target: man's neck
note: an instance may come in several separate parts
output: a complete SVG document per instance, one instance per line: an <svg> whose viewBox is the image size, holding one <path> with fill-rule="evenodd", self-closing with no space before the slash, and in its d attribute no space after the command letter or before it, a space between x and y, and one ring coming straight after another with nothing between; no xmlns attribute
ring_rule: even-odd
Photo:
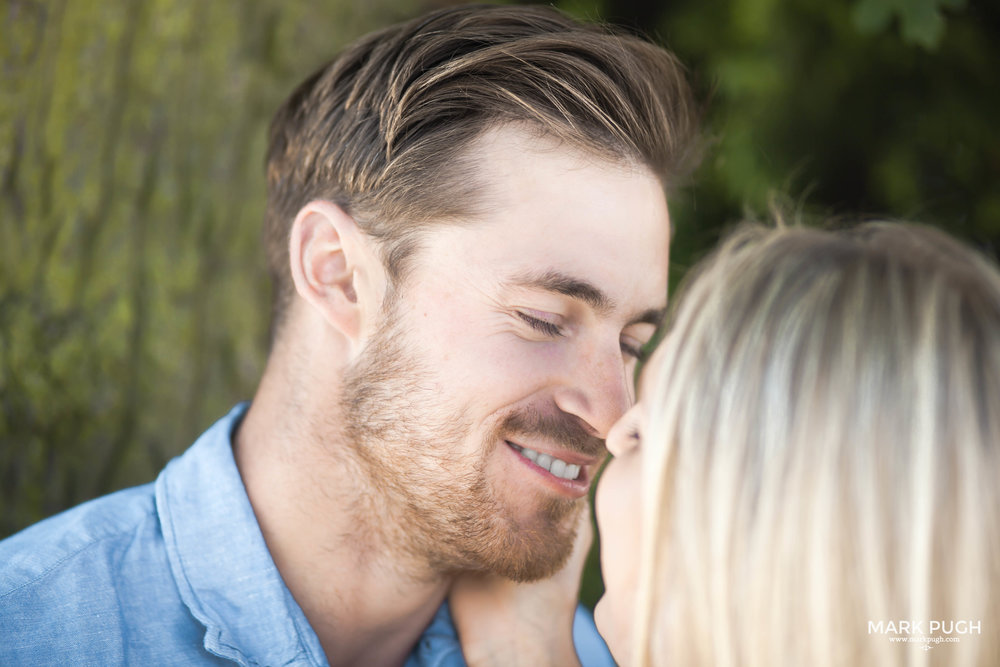
<svg viewBox="0 0 1000 667"><path fill-rule="evenodd" d="M351 665L402 665L445 597L450 581L393 548L386 537L385 522L392 522L392 516L379 509L379 498L364 480L353 457L343 449L345 442L323 442L305 425L314 424L317 415L301 414L303 403L286 400L288 393L268 384L266 377L234 438L234 454L252 506L273 559L285 583L315 631L332 667Z"/></svg>

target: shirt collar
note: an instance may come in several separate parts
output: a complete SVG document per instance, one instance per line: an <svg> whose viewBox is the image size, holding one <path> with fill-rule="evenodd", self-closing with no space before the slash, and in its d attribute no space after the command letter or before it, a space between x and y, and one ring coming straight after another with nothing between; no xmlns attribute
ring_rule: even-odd
<svg viewBox="0 0 1000 667"><path fill-rule="evenodd" d="M249 406L240 404L205 432L184 455L170 462L156 481L156 501L171 568L183 600L194 616L206 626L205 649L222 657L260 664L288 664L296 662L318 665L327 665L320 643L300 608L284 584L270 556L234 460L231 436Z"/></svg>

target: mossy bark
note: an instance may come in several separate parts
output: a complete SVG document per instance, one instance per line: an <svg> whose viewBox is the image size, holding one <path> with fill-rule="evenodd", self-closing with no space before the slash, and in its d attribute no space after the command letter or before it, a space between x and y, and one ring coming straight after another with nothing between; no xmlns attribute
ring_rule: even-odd
<svg viewBox="0 0 1000 667"><path fill-rule="evenodd" d="M280 100L302 79L359 34L419 11L416 3L285 0L206 2L202 0L7 0L0 5L0 537L83 500L122 487L151 480L164 464L233 404L251 396L265 357L270 294L260 240L264 195L263 164L267 125Z"/></svg>

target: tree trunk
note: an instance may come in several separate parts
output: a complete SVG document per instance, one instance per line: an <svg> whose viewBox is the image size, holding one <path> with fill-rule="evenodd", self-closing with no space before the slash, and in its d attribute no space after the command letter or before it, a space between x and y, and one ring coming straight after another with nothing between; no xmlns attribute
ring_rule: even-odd
<svg viewBox="0 0 1000 667"><path fill-rule="evenodd" d="M263 159L270 116L298 82L360 34L420 10L394 0L368 0L363 7L347 1L64 0L60 1L6 0L0 3L0 538L54 512L113 489L151 480L168 458L184 450L200 432L233 404L251 396L265 357L270 298L260 234L264 205Z"/></svg>

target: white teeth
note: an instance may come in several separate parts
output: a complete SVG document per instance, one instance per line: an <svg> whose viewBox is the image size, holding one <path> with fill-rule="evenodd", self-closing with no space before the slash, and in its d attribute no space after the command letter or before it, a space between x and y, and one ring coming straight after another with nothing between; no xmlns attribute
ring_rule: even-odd
<svg viewBox="0 0 1000 667"><path fill-rule="evenodd" d="M533 462L538 466L548 471L555 476L569 480L575 480L579 475L582 466L575 464L570 464L560 459L555 458L548 454L540 453L531 449L518 446L511 443L514 449L519 452L522 456Z"/></svg>

